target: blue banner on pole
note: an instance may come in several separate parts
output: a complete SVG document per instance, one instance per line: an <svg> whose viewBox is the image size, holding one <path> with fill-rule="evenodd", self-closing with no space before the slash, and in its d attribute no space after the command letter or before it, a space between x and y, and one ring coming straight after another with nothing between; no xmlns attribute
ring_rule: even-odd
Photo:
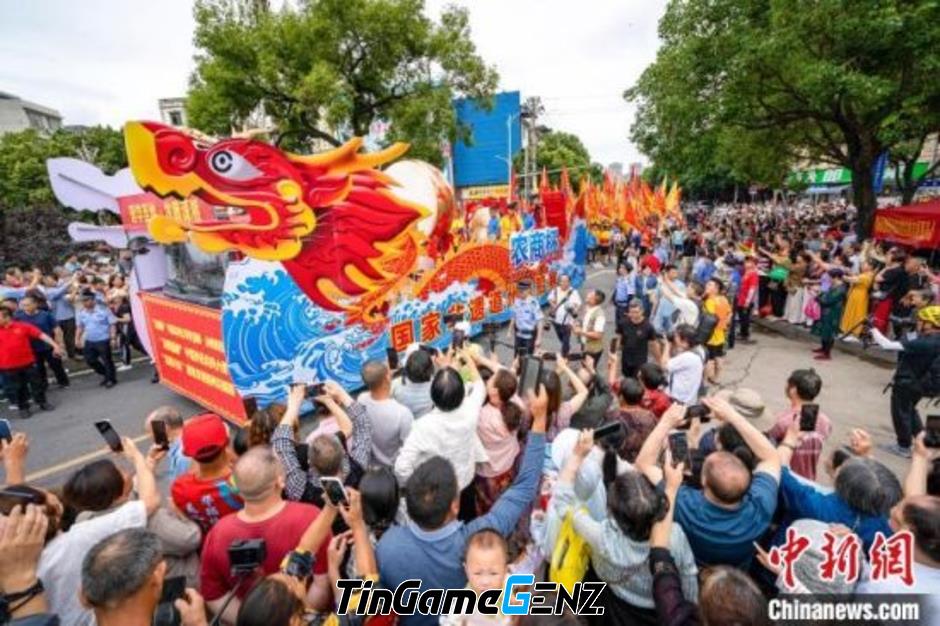
<svg viewBox="0 0 940 626"><path fill-rule="evenodd" d="M872 177L874 193L877 195L881 193L884 182L884 174L886 169L888 158L888 151L884 150L878 157L873 165Z"/></svg>

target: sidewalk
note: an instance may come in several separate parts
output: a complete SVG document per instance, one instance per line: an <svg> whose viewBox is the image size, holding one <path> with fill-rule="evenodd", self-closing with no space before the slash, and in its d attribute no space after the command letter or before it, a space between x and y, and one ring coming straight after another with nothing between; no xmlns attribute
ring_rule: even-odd
<svg viewBox="0 0 940 626"><path fill-rule="evenodd" d="M856 356L861 360L886 368L894 368L897 361L895 353L884 350L873 344L866 349L859 343L837 340L834 346L836 350ZM819 345L819 339L812 335L808 327L802 326L796 326L781 320L769 320L755 317L751 322L765 332L781 335L788 339L800 341L809 344Z"/></svg>

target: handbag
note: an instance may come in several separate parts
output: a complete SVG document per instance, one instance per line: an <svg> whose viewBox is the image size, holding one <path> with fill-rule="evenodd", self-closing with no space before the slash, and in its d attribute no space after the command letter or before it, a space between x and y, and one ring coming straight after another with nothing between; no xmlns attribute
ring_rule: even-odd
<svg viewBox="0 0 940 626"><path fill-rule="evenodd" d="M549 580L564 586L569 593L573 593L576 584L583 580L587 572L590 562L590 548L586 541L574 530L573 519L574 510L570 508L564 519L552 553L549 570Z"/></svg>
<svg viewBox="0 0 940 626"><path fill-rule="evenodd" d="M808 299L804 307L804 314L806 318L812 321L818 321L821 317L821 306L815 297Z"/></svg>

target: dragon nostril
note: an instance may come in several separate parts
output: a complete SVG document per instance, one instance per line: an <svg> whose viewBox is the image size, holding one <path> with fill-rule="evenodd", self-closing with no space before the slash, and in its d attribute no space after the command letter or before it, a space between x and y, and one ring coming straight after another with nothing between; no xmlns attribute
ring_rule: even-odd
<svg viewBox="0 0 940 626"><path fill-rule="evenodd" d="M188 138L181 136L160 137L160 142L163 165L166 172L173 174L183 174L193 170L196 164L197 151Z"/></svg>

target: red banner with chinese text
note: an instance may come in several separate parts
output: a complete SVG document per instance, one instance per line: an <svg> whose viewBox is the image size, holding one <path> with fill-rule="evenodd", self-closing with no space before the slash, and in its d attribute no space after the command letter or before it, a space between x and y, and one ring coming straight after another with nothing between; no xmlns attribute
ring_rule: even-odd
<svg viewBox="0 0 940 626"><path fill-rule="evenodd" d="M214 219L213 207L198 198L191 196L183 200L171 198L161 198L150 192L128 196L118 197L122 224L127 231L146 231L149 220L156 215L167 215L179 222L186 225L199 221L209 221Z"/></svg>
<svg viewBox="0 0 940 626"><path fill-rule="evenodd" d="M247 420L246 410L242 399L235 387L229 373L221 335L221 312L215 309L179 301L155 294L143 293L142 298L153 350L153 357L162 383L174 391L239 424Z"/></svg>

